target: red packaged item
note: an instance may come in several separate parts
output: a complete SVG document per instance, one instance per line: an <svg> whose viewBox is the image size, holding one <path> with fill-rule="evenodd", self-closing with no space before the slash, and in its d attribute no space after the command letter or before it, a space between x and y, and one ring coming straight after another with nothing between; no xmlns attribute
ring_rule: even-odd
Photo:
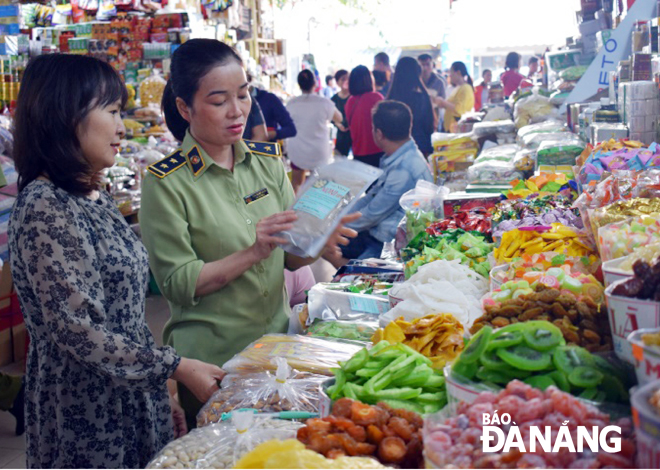
<svg viewBox="0 0 660 470"><path fill-rule="evenodd" d="M445 219L432 224L425 230L431 235L436 236L447 230L459 228L468 231L478 231L482 233L490 235L492 227L491 224L491 217L489 212L482 208L478 208L468 211L460 212L449 216Z"/></svg>

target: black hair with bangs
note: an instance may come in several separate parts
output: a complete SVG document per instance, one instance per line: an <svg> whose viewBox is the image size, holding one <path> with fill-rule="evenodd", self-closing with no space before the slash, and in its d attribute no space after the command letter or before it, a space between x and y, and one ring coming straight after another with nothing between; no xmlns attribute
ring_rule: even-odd
<svg viewBox="0 0 660 470"><path fill-rule="evenodd" d="M17 171L19 175L18 184L19 191L41 175L48 177L56 186L76 195L87 194L98 186L91 164L82 152L77 133L79 126L93 109L106 107L120 100L123 109L128 97L126 89L118 73L107 63L91 57L71 54L51 54L36 57L29 62L21 83L14 119L14 149L13 154Z"/></svg>

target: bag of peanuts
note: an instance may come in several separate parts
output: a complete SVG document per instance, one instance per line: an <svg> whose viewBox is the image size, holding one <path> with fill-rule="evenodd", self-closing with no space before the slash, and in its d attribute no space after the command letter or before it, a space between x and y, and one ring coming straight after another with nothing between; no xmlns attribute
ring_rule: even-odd
<svg viewBox="0 0 660 470"><path fill-rule="evenodd" d="M300 373L292 369L284 358L278 357L273 360L277 368L275 373L267 372L247 375L243 380L237 380L215 392L208 402L203 406L197 416L197 426L201 427L227 419L231 411L248 408L255 409L259 412L276 413L286 411L291 411L315 413L319 412L319 404L321 397L321 384L329 378L310 374L305 378L296 378Z"/></svg>
<svg viewBox="0 0 660 470"><path fill-rule="evenodd" d="M167 444L145 468L150 469L190 468L195 469L219 469L232 468L241 457L251 451L261 443L274 439L281 440L294 439L297 434L297 430L302 427L302 423L259 416L252 411L237 411L232 413L231 420L192 430L186 435Z"/></svg>

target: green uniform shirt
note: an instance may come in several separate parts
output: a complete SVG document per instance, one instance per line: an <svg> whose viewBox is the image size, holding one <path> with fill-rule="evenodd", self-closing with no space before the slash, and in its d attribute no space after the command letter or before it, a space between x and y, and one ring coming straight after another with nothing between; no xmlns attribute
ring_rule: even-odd
<svg viewBox="0 0 660 470"><path fill-rule="evenodd" d="M256 223L263 218L285 210L293 203L294 194L280 159L254 153L250 148L259 148L267 153L275 148L275 144L254 143L241 141L233 146L235 161L233 172L218 166L188 132L180 150L160 162L151 165L143 184L140 219L143 240L149 253L151 268L160 289L169 302L172 316L164 328L164 342L174 347L179 355L221 365L265 333L286 331L289 309L284 283L284 252L278 247L268 259L257 264L219 291L200 298L194 296L197 279L204 264L215 261L252 246L256 240Z"/></svg>

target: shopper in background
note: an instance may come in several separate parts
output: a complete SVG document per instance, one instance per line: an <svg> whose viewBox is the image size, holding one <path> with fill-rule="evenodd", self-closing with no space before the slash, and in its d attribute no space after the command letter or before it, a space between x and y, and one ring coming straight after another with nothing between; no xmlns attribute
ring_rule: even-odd
<svg viewBox="0 0 660 470"><path fill-rule="evenodd" d="M0 373L0 411L8 412L13 415L16 421L15 433L18 437L23 434L25 430L24 407L24 392L25 388L23 378L19 376L12 376L4 373Z"/></svg>
<svg viewBox="0 0 660 470"><path fill-rule="evenodd" d="M262 89L254 85L251 89L252 100L257 102L262 111L267 129L267 140L273 142L287 138L292 137L296 135L296 128L292 119L281 100L275 94ZM252 77L248 73L248 79L252 84Z"/></svg>
<svg viewBox="0 0 660 470"><path fill-rule="evenodd" d="M325 80L326 85L322 90L321 96L329 99L336 94L338 90L337 88L337 84L333 75L326 75Z"/></svg>
<svg viewBox="0 0 660 470"><path fill-rule="evenodd" d="M170 377L184 384L198 400L208 400L224 373L218 366L180 357L171 346L157 347L145 321L145 287L150 276L146 249L118 210L115 202L101 187L99 172L113 165L125 130L120 113L128 95L121 79L109 64L83 55L54 54L35 57L25 69L15 115L14 154L20 192L10 216L8 232L12 276L30 339L25 379L26 451L28 468L143 468L155 454L174 437L171 405L166 384ZM163 211L153 214L162 224ZM166 221L164 231L173 229Z"/></svg>
<svg viewBox="0 0 660 470"><path fill-rule="evenodd" d="M143 182L140 216L142 235L149 254L153 274L160 289L169 302L171 317L164 329L164 341L182 354L221 365L265 333L283 333L287 331L289 307L284 290L284 269L296 270L315 261L284 253L277 245L286 242L274 235L290 228L297 215L286 209L293 203L294 195L283 165L265 145L259 153L241 138L250 107L248 84L241 59L234 49L219 41L208 39L192 39L181 45L172 55L171 74L163 98L163 109L168 128L182 144L178 152L150 166ZM190 392L187 384L179 383L179 393L189 427L195 427L195 417L204 402ZM340 224L325 248L329 251L338 251L337 243L345 243L356 233ZM343 219L342 224L354 221L360 214L354 214Z"/></svg>
<svg viewBox="0 0 660 470"><path fill-rule="evenodd" d="M466 65L462 62L454 62L450 69L450 81L454 90L448 99L436 98L436 103L441 107L445 109L444 126L444 132L455 132L456 123L460 120L462 115L473 109L474 105L474 95L473 82L467 71Z"/></svg>
<svg viewBox="0 0 660 470"><path fill-rule="evenodd" d="M336 107L342 115L342 125L344 130L337 128L337 134L335 147L335 151L338 155L346 157L350 153L352 142L351 137L346 118L345 106L350 96L349 87L349 75L348 71L341 69L335 73L335 80L339 87L339 92L334 95L331 99L334 103Z"/></svg>
<svg viewBox="0 0 660 470"><path fill-rule="evenodd" d="M361 65L354 68L351 72L349 78L349 89L351 96L346 105L346 116L352 139L352 151L355 159L373 166L378 166L382 152L374 141L371 129L371 112L376 103L384 99L380 93L374 91L374 81L371 73L366 66Z"/></svg>
<svg viewBox="0 0 660 470"><path fill-rule="evenodd" d="M529 59L528 63L528 67L529 69L528 73L527 78L531 80L534 80L536 76L539 71L539 61L538 57L534 56L533 56Z"/></svg>
<svg viewBox="0 0 660 470"><path fill-rule="evenodd" d="M436 97L446 98L446 82L443 76L435 71L435 62L430 54L422 54L417 58L422 69L422 80L433 101ZM439 123L441 123L444 116L444 110L441 108L434 104L434 111Z"/></svg>
<svg viewBox="0 0 660 470"><path fill-rule="evenodd" d="M374 60L373 71L381 72L385 73L385 83L380 91L384 96L388 93L392 78L393 74L392 68L390 64L390 59L388 54L384 52L380 52L374 56Z"/></svg>
<svg viewBox="0 0 660 470"><path fill-rule="evenodd" d="M426 156L432 153L431 135L437 127L435 114L430 96L422 80L422 69L417 60L412 57L403 57L398 61L395 73L387 99L405 103L410 109L412 113L412 136L421 152Z"/></svg>
<svg viewBox="0 0 660 470"><path fill-rule="evenodd" d="M428 164L411 137L413 116L408 106L396 101L386 100L378 103L373 110L373 132L375 141L384 152L380 162L380 167L384 172L369 189L364 197L357 202L356 209L362 213L362 217L349 225L359 233L347 246L343 247L341 256L326 257L337 269L351 259L380 258L384 243L394 240L398 224L405 214L399 203L401 196L406 192L414 188L419 180L432 181L432 176ZM397 64L397 75L400 70Z"/></svg>
<svg viewBox="0 0 660 470"><path fill-rule="evenodd" d="M525 77L521 74L519 72L521 57L517 52L511 52L506 56L505 67L505 72L501 75L500 80L502 84L505 98L507 98L516 91Z"/></svg>
<svg viewBox="0 0 660 470"><path fill-rule="evenodd" d="M263 142L268 141L268 131L265 123L265 119L259 104L256 100L252 100L250 112L246 123L243 138L249 140L253 140Z"/></svg>
<svg viewBox="0 0 660 470"><path fill-rule="evenodd" d="M375 70L371 72L374 79L375 91L380 92L378 93L384 94L383 90L388 83L387 76L386 72Z"/></svg>
<svg viewBox="0 0 660 470"><path fill-rule="evenodd" d="M482 74L482 79L479 85L476 86L474 90L474 99L475 103L474 108L476 111L480 111L488 102L489 92L490 83L492 79L492 71L488 69L485 69Z"/></svg>
<svg viewBox="0 0 660 470"><path fill-rule="evenodd" d="M331 100L313 93L315 82L314 76L310 70L302 70L299 74L297 81L303 95L291 99L287 104L287 108L297 128L296 136L287 140L287 152L292 164L292 180L293 188L296 194L305 180L306 172L327 164L331 162L332 154L328 124L332 121L341 130L346 130L342 123L343 117Z"/></svg>

